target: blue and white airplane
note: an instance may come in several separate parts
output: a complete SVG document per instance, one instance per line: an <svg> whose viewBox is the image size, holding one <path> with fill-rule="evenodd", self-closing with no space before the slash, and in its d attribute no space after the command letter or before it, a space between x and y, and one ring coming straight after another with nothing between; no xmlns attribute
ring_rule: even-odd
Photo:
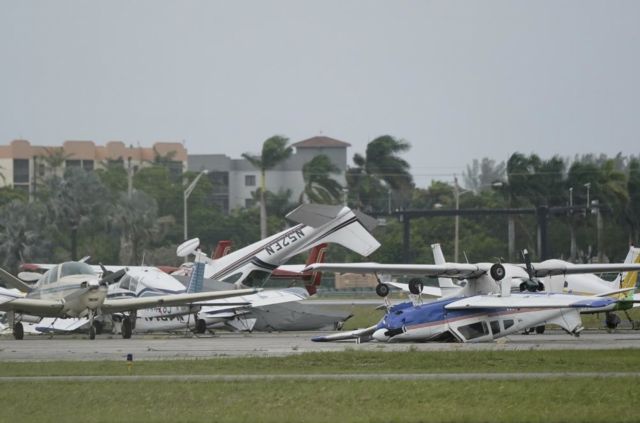
<svg viewBox="0 0 640 423"><path fill-rule="evenodd" d="M538 290L530 275L541 276L560 274L572 274L611 271L640 271L639 264L585 265L568 266L562 263L528 264L523 265L479 263L447 263L434 265L361 263L339 264L324 263L307 266L305 270L364 273L382 273L439 276L441 300L424 304L419 297L414 301L402 303L389 308L386 314L379 323L371 327L350 332L318 337L314 341L327 341L347 339L369 340L373 339L386 342L409 341L443 341L476 342L486 341L545 324L556 324L571 334L578 335L583 329L579 312L588 309L605 309L616 304L629 304L634 302L632 288L619 289L590 296L571 295L541 292L512 293L513 278L524 280L525 290L530 284L533 292ZM417 279L409 286L412 294L420 294L423 285ZM388 287L380 282L376 290L380 294L388 294ZM451 278L466 279L466 285L461 287L453 284ZM625 293L624 298L610 298L610 296Z"/></svg>

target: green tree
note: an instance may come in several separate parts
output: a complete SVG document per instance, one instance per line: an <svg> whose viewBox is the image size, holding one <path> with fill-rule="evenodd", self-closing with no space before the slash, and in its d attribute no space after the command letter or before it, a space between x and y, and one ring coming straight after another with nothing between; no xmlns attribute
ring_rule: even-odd
<svg viewBox="0 0 640 423"><path fill-rule="evenodd" d="M287 146L288 138L281 136L272 136L263 142L262 152L259 156L248 153L241 154L248 162L260 170L261 178L259 191L260 199L260 235L263 239L267 237L267 216L265 196L266 186L266 171L273 168L290 157L292 153L292 147Z"/></svg>
<svg viewBox="0 0 640 423"><path fill-rule="evenodd" d="M385 209L386 199L390 193L394 198L394 206L403 207L408 203L413 185L413 180L408 163L398 155L410 150L410 144L403 140L396 139L388 134L377 138L368 143L365 156L355 153L353 160L356 166L347 171L347 182L349 189L349 194L355 206L369 211Z"/></svg>
<svg viewBox="0 0 640 423"><path fill-rule="evenodd" d="M2 267L14 274L17 270L18 266L21 262L35 260L46 260L51 257L51 244L47 232L50 227L43 205L39 203L27 203L26 201L14 200L2 206L0 214L0 257L2 257Z"/></svg>
<svg viewBox="0 0 640 423"><path fill-rule="evenodd" d="M310 161L304 164L302 171L305 184L304 190L300 196L300 202L303 202L305 196L310 203L331 204L340 204L342 195L342 185L335 180L331 178L331 174L338 174L341 170L334 164L333 164L328 156L322 154L316 156Z"/></svg>

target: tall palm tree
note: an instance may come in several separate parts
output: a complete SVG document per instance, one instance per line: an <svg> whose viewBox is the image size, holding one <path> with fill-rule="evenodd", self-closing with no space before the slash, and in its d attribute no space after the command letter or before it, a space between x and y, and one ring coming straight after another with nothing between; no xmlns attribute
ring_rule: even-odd
<svg viewBox="0 0 640 423"><path fill-rule="evenodd" d="M367 146L365 157L356 153L353 158L356 167L348 169L347 180L350 193L356 198L356 206L371 210L383 208L380 200L385 198L385 193L389 194L393 193L400 201L404 202L413 184L413 180L408 162L401 158L399 154L410 150L410 144L403 140L397 139L389 135L385 135L372 140Z"/></svg>
<svg viewBox="0 0 640 423"><path fill-rule="evenodd" d="M304 164L302 170L305 187L300 196L300 202L303 202L305 195L309 202L325 204L336 204L340 203L342 194L342 185L335 180L331 178L330 174L338 174L340 170L330 159L327 155L322 154L316 156L310 161Z"/></svg>
<svg viewBox="0 0 640 423"><path fill-rule="evenodd" d="M293 147L287 146L288 138L281 136L273 136L264 141L261 155L258 156L247 153L241 155L261 172L260 190L260 232L263 239L267 237L267 217L265 197L266 183L266 171L273 168L291 156Z"/></svg>

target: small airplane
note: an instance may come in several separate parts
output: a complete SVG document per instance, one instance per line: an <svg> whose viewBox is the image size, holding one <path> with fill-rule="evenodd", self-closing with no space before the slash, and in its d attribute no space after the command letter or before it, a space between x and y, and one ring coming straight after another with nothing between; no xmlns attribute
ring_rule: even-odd
<svg viewBox="0 0 640 423"><path fill-rule="evenodd" d="M537 291L582 295L594 295L610 292L617 289L632 288L636 287L638 271L618 271L616 278L612 281L607 281L591 273L561 274L550 274L544 277L536 277L535 270L538 266L531 263L528 253L525 249L522 254L525 261L526 274L519 278L514 276L512 280L512 292ZM622 301L610 305L603 309L592 309L584 310L583 313L598 313L605 312L606 317L605 323L609 330L615 329L620 322L619 317L613 313L620 310L624 312L634 328L638 325L632 320L627 311L636 305L629 301ZM623 264L640 264L640 248L631 246ZM447 264L439 244L432 244L435 265L441 265ZM552 258L541 263L545 266L572 267L577 266L572 263ZM442 297L443 293L439 287L433 287L425 286L422 293L434 297ZM449 290L448 295L452 295L455 290L454 285L452 279L440 280L440 285ZM386 283L410 293L409 284L390 281ZM535 328L536 333L544 333L544 326ZM622 300L627 294L618 294L618 299ZM419 286L420 281L416 280L413 285Z"/></svg>
<svg viewBox="0 0 640 423"><path fill-rule="evenodd" d="M262 286L269 278L274 270L296 255L321 244L336 243L366 257L379 248L380 244L370 233L377 224L376 220L358 211L353 211L347 207L312 204L302 204L287 215L288 219L299 224L274 235L216 259L211 259L204 255L205 271L204 278L232 283L239 288ZM175 272L176 276L184 275L184 272Z"/></svg>
<svg viewBox="0 0 640 423"><path fill-rule="evenodd" d="M580 311L588 309L605 309L620 304L627 306L634 302L632 288L619 289L590 296L543 293L540 284L534 277L599 272L640 271L640 264L621 264L569 265L561 263L538 263L534 265L525 257L527 262L522 265L494 263L444 263L432 265L407 264L349 263L325 263L308 265L305 270L364 273L381 273L437 276L439 282L442 299L424 305L420 297L423 285L420 279L414 279L409 282L409 291L418 299L388 307L388 312L378 324L368 328L341 334L318 337L314 341L326 341L356 338L361 340L374 339L381 341L444 341L477 342L493 339L530 328L552 323L557 324L571 334L578 335L582 329ZM388 285L380 282L375 289L379 296L386 297L390 291ZM518 279L518 288L527 293L512 294L513 279ZM451 278L467 279L464 286L454 285ZM625 298L615 299L608 296L625 293Z"/></svg>
<svg viewBox="0 0 640 423"><path fill-rule="evenodd" d="M258 292L254 289L196 293L183 293L133 298L107 298L108 286L117 281L125 275L126 269L121 269L116 272L107 272L100 278L91 266L83 262L71 262L62 263L51 268L39 278L35 286L31 286L0 268L0 277L8 286L20 290L20 295L9 289L0 288L0 311L5 311L15 339L23 339L24 333L22 318L26 315L32 318L53 317L62 318L87 317L89 321L89 338L94 339L96 335L94 320L97 316L108 314L124 313L122 323L122 334L124 338L130 338L132 327L132 315L134 322L137 310L151 307L164 306L188 305L207 300L230 297Z"/></svg>

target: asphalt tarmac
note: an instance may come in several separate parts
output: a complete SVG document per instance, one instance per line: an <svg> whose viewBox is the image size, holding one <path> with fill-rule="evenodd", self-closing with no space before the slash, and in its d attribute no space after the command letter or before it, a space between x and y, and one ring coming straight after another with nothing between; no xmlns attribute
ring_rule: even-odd
<svg viewBox="0 0 640 423"><path fill-rule="evenodd" d="M554 331L540 335L514 335L489 343L467 344L450 343L390 344L373 342L358 344L351 341L315 343L309 339L327 332L239 333L221 333L203 336L163 335L136 335L126 340L114 335L100 335L94 340L89 340L86 335L59 335L51 337L47 335L25 336L24 340L16 341L9 335L0 337L0 361L49 361L72 360L125 360L127 354L133 354L134 360L186 359L228 356L283 356L307 352L355 350L376 351L405 351L409 350L432 351L505 350L609 349L628 348L640 349L640 331L625 330L614 333L599 331L589 331L576 338L559 331Z"/></svg>

